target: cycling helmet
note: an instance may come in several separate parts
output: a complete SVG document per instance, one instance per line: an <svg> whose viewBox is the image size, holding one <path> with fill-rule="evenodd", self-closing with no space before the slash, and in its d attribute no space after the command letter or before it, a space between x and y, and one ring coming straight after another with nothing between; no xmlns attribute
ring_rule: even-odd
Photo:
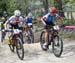
<svg viewBox="0 0 75 63"><path fill-rule="evenodd" d="M28 13L28 17L32 17L32 13Z"/></svg>
<svg viewBox="0 0 75 63"><path fill-rule="evenodd" d="M4 11L3 14L4 18L5 17L9 16L7 15L7 11Z"/></svg>
<svg viewBox="0 0 75 63"><path fill-rule="evenodd" d="M15 16L20 16L21 14L22 13L18 10L15 10L14 13Z"/></svg>
<svg viewBox="0 0 75 63"><path fill-rule="evenodd" d="M56 8L54 7L50 7L49 10L51 13L56 13Z"/></svg>

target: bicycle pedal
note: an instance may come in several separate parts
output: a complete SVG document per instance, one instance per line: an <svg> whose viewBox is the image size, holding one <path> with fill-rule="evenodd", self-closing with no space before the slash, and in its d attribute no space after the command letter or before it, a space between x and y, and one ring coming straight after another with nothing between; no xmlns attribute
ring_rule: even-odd
<svg viewBox="0 0 75 63"><path fill-rule="evenodd" d="M46 49L49 49L49 45L45 46L48 48Z"/></svg>
<svg viewBox="0 0 75 63"><path fill-rule="evenodd" d="M51 45L51 42L49 42L48 45Z"/></svg>

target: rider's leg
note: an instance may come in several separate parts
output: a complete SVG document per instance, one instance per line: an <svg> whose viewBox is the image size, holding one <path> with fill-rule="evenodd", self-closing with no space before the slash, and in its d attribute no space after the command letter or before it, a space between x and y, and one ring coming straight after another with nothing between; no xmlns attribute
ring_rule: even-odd
<svg viewBox="0 0 75 63"><path fill-rule="evenodd" d="M28 27L29 26L25 25L25 31L24 35L26 36L26 41L28 41Z"/></svg>
<svg viewBox="0 0 75 63"><path fill-rule="evenodd" d="M25 32L26 30L25 35L28 36L28 26L26 26L25 30Z"/></svg>
<svg viewBox="0 0 75 63"><path fill-rule="evenodd" d="M10 43L11 39L10 38L12 34L12 32L8 32L8 40L7 38L8 42L8 46ZM13 29L13 26L9 24L10 25L6 28L9 29Z"/></svg>
<svg viewBox="0 0 75 63"><path fill-rule="evenodd" d="M45 42L48 43L48 30L45 30Z"/></svg>
<svg viewBox="0 0 75 63"><path fill-rule="evenodd" d="M8 42L7 40L9 46L11 39L10 38L12 34L11 32L8 32L8 40L7 38Z"/></svg>
<svg viewBox="0 0 75 63"><path fill-rule="evenodd" d="M48 29L46 25L45 30L45 43L43 44L43 48L46 49L48 49Z"/></svg>

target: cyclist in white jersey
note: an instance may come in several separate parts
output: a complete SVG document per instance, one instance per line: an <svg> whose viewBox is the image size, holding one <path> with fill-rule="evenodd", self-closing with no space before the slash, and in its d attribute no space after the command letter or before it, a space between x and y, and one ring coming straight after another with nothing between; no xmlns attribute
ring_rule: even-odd
<svg viewBox="0 0 75 63"><path fill-rule="evenodd" d="M21 12L19 10L15 10L14 13L14 15L9 18L5 23L5 29L9 28L7 29L14 29L12 28L17 29L22 29L22 27L23 21L22 23L23 19L21 15ZM8 35L10 38L11 34L11 33L9 33ZM19 23L16 23L17 20ZM19 22L20 21L22 22Z"/></svg>

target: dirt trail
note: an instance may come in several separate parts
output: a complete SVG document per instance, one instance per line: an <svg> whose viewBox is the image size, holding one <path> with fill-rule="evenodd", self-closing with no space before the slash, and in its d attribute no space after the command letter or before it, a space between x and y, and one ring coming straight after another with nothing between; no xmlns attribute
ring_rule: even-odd
<svg viewBox="0 0 75 63"><path fill-rule="evenodd" d="M70 41L64 40L65 44L64 42L64 50L62 56L59 58L55 57L53 53L52 54L52 50L48 50L47 52L41 50L40 44L39 43L31 44L25 44L24 47L25 51L25 55L24 60L21 60L17 57L16 52L14 53L11 52L7 44L3 43L4 44L0 44L0 63L75 63L75 42L74 41Z"/></svg>

